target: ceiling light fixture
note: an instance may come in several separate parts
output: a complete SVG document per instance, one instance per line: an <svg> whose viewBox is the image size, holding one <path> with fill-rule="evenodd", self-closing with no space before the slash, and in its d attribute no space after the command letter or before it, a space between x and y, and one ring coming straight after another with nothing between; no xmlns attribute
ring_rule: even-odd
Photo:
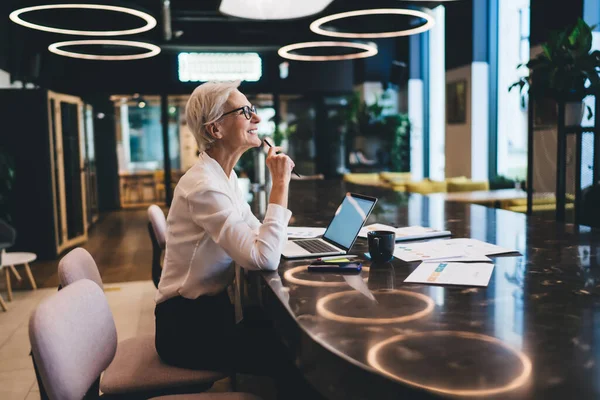
<svg viewBox="0 0 600 400"><path fill-rule="evenodd" d="M245 0L222 0L219 9L221 13L239 18L261 20L282 20L300 18L316 14L324 10L333 0L255 0L251 1Z"/></svg>
<svg viewBox="0 0 600 400"><path fill-rule="evenodd" d="M242 53L199 53L181 52L178 56L178 74L180 82L213 81L223 81L240 80L252 82L256 82L261 79L263 70L262 65L262 60L259 54L254 52Z"/></svg>
<svg viewBox="0 0 600 400"><path fill-rule="evenodd" d="M58 55L74 58L92 60L124 61L129 60L134 60L148 58L158 55L161 51L160 47L153 44L136 41L110 40L79 40L59 42L51 44L48 48L49 51ZM62 50L63 47L74 46L80 46L82 45L101 45L124 46L146 49L150 51L144 53L127 55L110 55L90 54L74 52Z"/></svg>
<svg viewBox="0 0 600 400"><path fill-rule="evenodd" d="M147 13L129 8L124 7L96 4L52 4L50 5L43 5L27 7L12 11L9 17L12 21L18 24L32 29L61 34L89 36L115 36L135 34L151 30L157 25L156 19ZM53 10L55 9L86 9L110 11L128 14L138 17L144 20L146 24L141 27L123 30L101 31L75 30L58 28L32 23L22 19L20 15L30 12L44 10Z"/></svg>
<svg viewBox="0 0 600 400"><path fill-rule="evenodd" d="M345 42L337 41L322 41L318 42L304 42L283 46L278 50L278 54L283 58L299 61L327 61L348 60L371 57L377 54L378 52L376 45L372 43L368 44L364 43ZM358 49L363 51L357 53L337 55L302 55L289 53L292 51L309 48L320 48L323 47L342 47Z"/></svg>
<svg viewBox="0 0 600 400"><path fill-rule="evenodd" d="M435 25L435 20L429 13L425 11L409 9L392 8L390 9L369 9L352 11L334 14L317 19L310 24L310 30L318 34L325 36L344 38L387 38L413 35L427 31ZM426 21L421 25L416 27L403 30L387 32L357 33L359 32L340 32L327 30L320 28L325 24L330 22L347 18L357 17L369 15L390 15L390 14L411 16L424 19Z"/></svg>

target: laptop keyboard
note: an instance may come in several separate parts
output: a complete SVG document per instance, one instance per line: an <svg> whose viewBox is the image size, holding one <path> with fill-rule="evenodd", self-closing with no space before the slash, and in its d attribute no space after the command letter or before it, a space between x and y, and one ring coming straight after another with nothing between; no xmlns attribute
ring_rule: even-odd
<svg viewBox="0 0 600 400"><path fill-rule="evenodd" d="M313 254L320 253L338 252L341 251L327 244L320 240L303 240L299 241L295 241L295 243L304 249Z"/></svg>

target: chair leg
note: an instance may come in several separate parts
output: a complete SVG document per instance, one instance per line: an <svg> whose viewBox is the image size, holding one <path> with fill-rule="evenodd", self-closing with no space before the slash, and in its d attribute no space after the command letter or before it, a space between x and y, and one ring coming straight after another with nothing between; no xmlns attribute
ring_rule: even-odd
<svg viewBox="0 0 600 400"><path fill-rule="evenodd" d="M11 282L10 271L8 268L4 268L5 272L6 281L7 287L7 298L9 302L12 301L12 291Z"/></svg>
<svg viewBox="0 0 600 400"><path fill-rule="evenodd" d="M5 302L4 301L4 300L0 294L0 306L3 310L4 311L6 312L7 310L7 306Z"/></svg>
<svg viewBox="0 0 600 400"><path fill-rule="evenodd" d="M14 265L11 265L10 268L13 273L19 282L23 279L21 277L20 275L16 269Z"/></svg>
<svg viewBox="0 0 600 400"><path fill-rule="evenodd" d="M26 263L24 264L26 273L33 289L35 290L37 289L37 285L36 284L30 268L28 263Z"/></svg>

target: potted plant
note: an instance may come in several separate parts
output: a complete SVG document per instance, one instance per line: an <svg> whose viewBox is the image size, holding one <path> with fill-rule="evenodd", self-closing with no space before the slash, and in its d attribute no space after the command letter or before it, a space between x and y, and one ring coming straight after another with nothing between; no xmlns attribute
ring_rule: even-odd
<svg viewBox="0 0 600 400"><path fill-rule="evenodd" d="M390 146L390 167L391 171L400 172L406 172L410 171L410 149L408 145L410 138L410 124L408 115L404 114L393 114L385 117L385 134Z"/></svg>
<svg viewBox="0 0 600 400"><path fill-rule="evenodd" d="M552 98L559 103L563 102L567 104L565 110L565 122L567 126L579 124L583 116L583 110L582 101L588 94L597 93L600 88L600 51L596 50L591 53L592 41L592 28L583 19L578 19L577 23L571 28L552 33L547 43L542 44L542 53L524 65L530 70L529 76L524 77L510 86L509 91L518 86L522 94L526 87L530 96L535 99ZM592 109L588 106L588 120L592 115ZM522 63L517 68L523 67Z"/></svg>

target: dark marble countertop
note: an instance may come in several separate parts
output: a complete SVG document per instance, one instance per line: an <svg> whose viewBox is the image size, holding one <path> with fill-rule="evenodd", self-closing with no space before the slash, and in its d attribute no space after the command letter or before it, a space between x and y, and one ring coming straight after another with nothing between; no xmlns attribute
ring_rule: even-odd
<svg viewBox="0 0 600 400"><path fill-rule="evenodd" d="M495 267L488 288L435 286L402 283L418 264L396 260L382 265L373 265L363 256L367 249L366 240L358 239L350 253L360 255L366 267L358 277L305 272L308 260L290 261L283 260L277 272L261 274L266 283L262 302L290 321L281 324L284 338L288 340L309 380L327 398L396 398L406 392L410 398L434 396L451 397L536 398L600 398L600 232L583 226L567 225L483 206L447 202L426 196L402 194L334 181L292 182L289 207L294 212L290 226L325 226L346 192L351 191L379 197L379 202L366 224L379 222L397 226L420 225L450 230L455 238L474 238L518 250L523 256L494 258Z"/></svg>

